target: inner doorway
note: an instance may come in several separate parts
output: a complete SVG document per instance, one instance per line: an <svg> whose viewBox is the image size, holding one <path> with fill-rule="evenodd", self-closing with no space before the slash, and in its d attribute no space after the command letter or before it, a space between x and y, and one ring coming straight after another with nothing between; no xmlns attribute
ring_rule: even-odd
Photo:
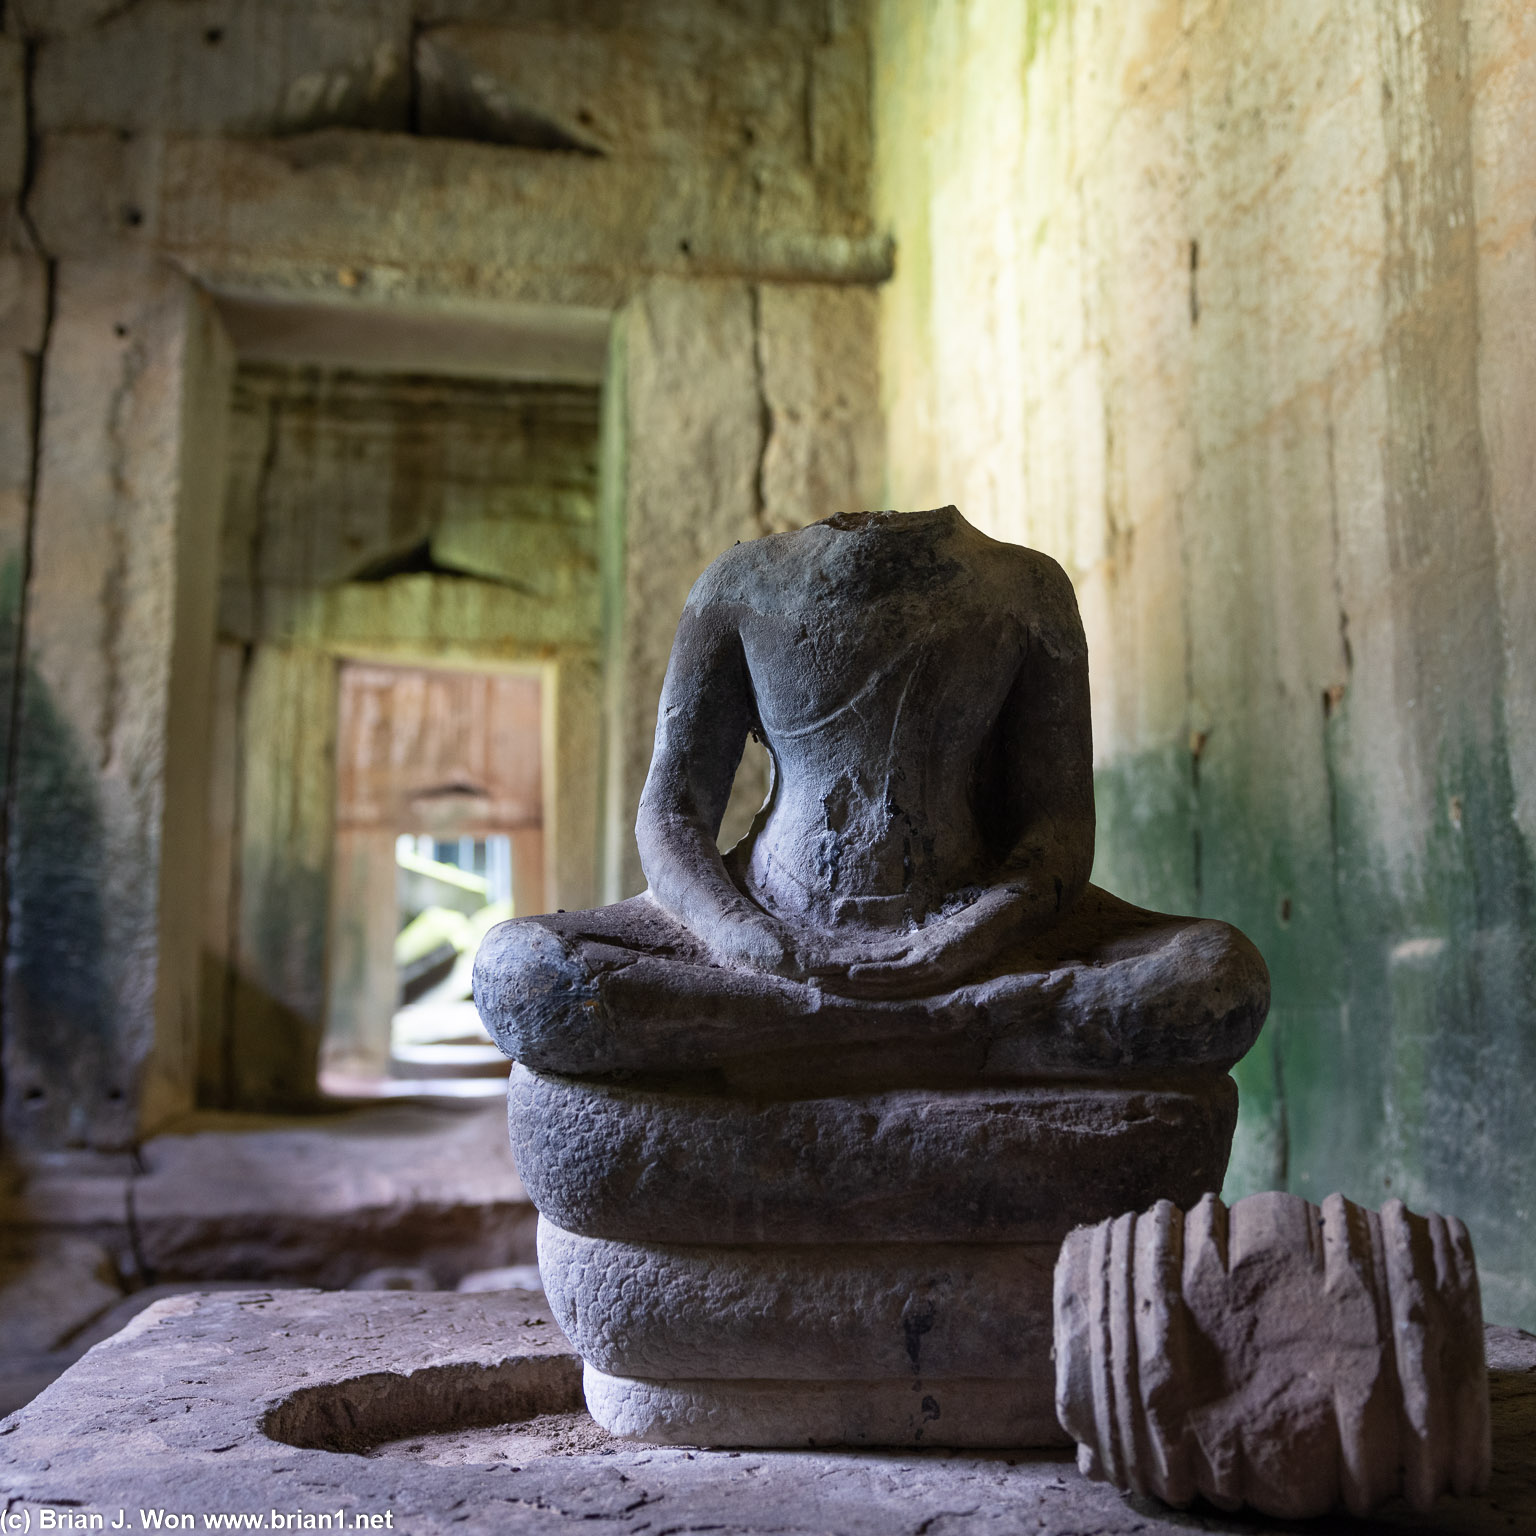
<svg viewBox="0 0 1536 1536"><path fill-rule="evenodd" d="M470 997L471 965L480 940L495 921L545 911L544 708L542 680L536 670L487 672L343 661L338 678L335 841L330 922L331 946L320 1085L326 1093L349 1096L418 1094L493 1095L500 1092L509 1066L482 1028Z"/></svg>

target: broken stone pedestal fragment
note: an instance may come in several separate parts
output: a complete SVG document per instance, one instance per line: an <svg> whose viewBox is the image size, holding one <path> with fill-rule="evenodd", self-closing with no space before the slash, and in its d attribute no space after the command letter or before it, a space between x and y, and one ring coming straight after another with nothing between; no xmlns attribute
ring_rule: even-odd
<svg viewBox="0 0 1536 1536"><path fill-rule="evenodd" d="M1267 1192L1226 1206L1209 1194L1187 1215L1168 1202L1073 1232L1062 1247L1055 1277L1056 1392L1060 1422L1079 1443L1079 1468L1086 1476L1183 1506L1199 1495L1228 1511L1245 1505L1282 1518L1309 1518L1341 1505L1361 1515L1397 1494L1422 1511L1442 1493L1482 1493L1490 1477L1490 1408L1477 1277L1468 1233L1455 1217L1413 1215L1396 1199L1376 1213L1331 1194L1320 1208L1295 1195Z"/></svg>
<svg viewBox="0 0 1536 1536"><path fill-rule="evenodd" d="M1228 1070L1253 1042L1268 1007L1268 975L1254 947L1226 924L1147 913L1087 884L1095 838L1086 646L1070 582L1048 557L984 537L954 510L845 515L728 550L696 583L677 631L636 831L649 891L601 910L527 918L491 930L475 962L480 1016L517 1067L508 1092L513 1155L540 1215L540 1263L552 1309L584 1359L588 1409L611 1432L664 1443L753 1446L824 1444L1014 1446L1064 1443L1051 1398L1049 1256L1072 1227L1164 1198L1188 1205L1223 1180L1237 1106ZM722 857L716 838L748 733L768 748L774 785L747 838Z"/></svg>

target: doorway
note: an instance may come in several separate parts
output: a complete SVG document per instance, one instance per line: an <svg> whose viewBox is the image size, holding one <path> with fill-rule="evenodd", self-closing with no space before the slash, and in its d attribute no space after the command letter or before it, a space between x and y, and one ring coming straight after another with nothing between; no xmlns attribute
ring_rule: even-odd
<svg viewBox="0 0 1536 1536"><path fill-rule="evenodd" d="M222 559L202 1024L200 1102L228 1109L314 1108L345 1081L347 1094L404 1092L399 1083L431 1083L433 1095L487 1091L466 1085L476 1074L505 1073L472 1028L394 1044L392 1015L461 977L432 949L468 953L474 933L443 914L485 925L491 880L503 865L511 893L496 898L524 914L591 905L595 881L600 707L597 495L600 391L594 385L422 374L375 374L303 363L242 362L235 375ZM461 895L402 910L402 861L426 860L441 898L455 879ZM471 1025L466 996L432 994ZM398 940L413 995L404 999L394 954Z"/></svg>
<svg viewBox="0 0 1536 1536"><path fill-rule="evenodd" d="M509 1065L482 1030L470 996L471 966L480 941L495 922L545 910L542 685L537 672L492 672L343 661L338 677L335 845L333 857L330 963L320 1086L332 1094L496 1093Z"/></svg>

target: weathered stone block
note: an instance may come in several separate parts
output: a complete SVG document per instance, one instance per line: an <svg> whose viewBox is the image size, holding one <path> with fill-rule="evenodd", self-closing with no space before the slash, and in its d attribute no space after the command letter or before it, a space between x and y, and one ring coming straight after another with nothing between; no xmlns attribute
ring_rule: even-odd
<svg viewBox="0 0 1536 1536"><path fill-rule="evenodd" d="M471 664L489 659L517 660L565 653L590 654L597 625L597 593L591 589L568 601L555 596L525 594L497 583L428 574L407 574L372 583L351 583L325 588L271 588L263 606L262 627L254 638L276 645L361 652L379 660L411 663L424 655Z"/></svg>
<svg viewBox="0 0 1536 1536"><path fill-rule="evenodd" d="M873 165L873 130L870 40L861 28L846 27L818 45L811 58L808 98L810 155L822 194L838 203L857 219L869 206Z"/></svg>
<svg viewBox="0 0 1536 1536"><path fill-rule="evenodd" d="M94 26L118 8L118 0L17 0L9 9L28 34L45 37L62 36Z"/></svg>
<svg viewBox="0 0 1536 1536"><path fill-rule="evenodd" d="M694 25L683 29L651 25L609 28L489 25L433 27L421 33L416 44L424 131L551 148L577 147L622 159L664 159L683 164L719 158L806 166L809 159L804 117L811 52L808 39L785 28L746 25L720 8L700 7Z"/></svg>
<svg viewBox="0 0 1536 1536"><path fill-rule="evenodd" d="M26 1231L10 1224L0 1248L0 1371L7 1357L41 1354L57 1348L95 1318L122 1299L123 1291L108 1251L88 1236L71 1232Z"/></svg>
<svg viewBox="0 0 1536 1536"><path fill-rule="evenodd" d="M408 1265L426 1269L439 1286L451 1287L464 1272L533 1259L533 1216L506 1149L494 1105L480 1112L392 1104L345 1116L275 1124L259 1130L192 1127L152 1138L142 1146L142 1168L133 1180L134 1239L139 1262L161 1275L203 1281L261 1274L291 1284L348 1285L369 1269Z"/></svg>
<svg viewBox="0 0 1536 1536"><path fill-rule="evenodd" d="M618 307L651 275L764 277L786 280L878 283L892 270L890 242L818 203L811 185L793 207L772 207L751 167L713 159L685 177L665 160L624 161L396 134L331 129L274 140L176 136L127 142L103 131L61 131L44 139L32 208L50 251L88 256L120 240L165 252L211 285L336 302L344 297L390 301L454 299Z"/></svg>
<svg viewBox="0 0 1536 1536"><path fill-rule="evenodd" d="M598 390L474 378L426 378L296 366L246 364L235 377L230 484L222 549L223 626L228 633L250 633L246 609L271 588L320 589L359 579L376 581L424 567L497 581L525 596L565 601L588 612L595 641L595 514Z"/></svg>
<svg viewBox="0 0 1536 1536"><path fill-rule="evenodd" d="M225 1102L250 1108L312 1107L324 1020L326 950L335 812L336 661L323 650L269 644L256 648L247 671L241 705L241 728L245 751L238 818L239 897L221 1033L227 1069Z"/></svg>
<svg viewBox="0 0 1536 1536"><path fill-rule="evenodd" d="M556 1319L585 1359L607 1375L652 1378L819 1380L1036 1376L1049 1354L1051 1287L1057 1244L920 1244L729 1247L629 1243L577 1236L541 1217L538 1236L540 1275Z"/></svg>
<svg viewBox="0 0 1536 1536"><path fill-rule="evenodd" d="M583 1371L583 1390L590 1414L611 1434L666 1445L781 1447L834 1446L936 1446L978 1448L1057 1447L1067 1438L1055 1422L1042 1372L1025 1380L984 1379L823 1381L715 1380L639 1380L608 1376L588 1362Z"/></svg>
<svg viewBox="0 0 1536 1536"><path fill-rule="evenodd" d="M1061 1453L935 1456L919 1448L881 1455L830 1449L735 1453L612 1443L585 1414L567 1411L580 1384L580 1366L536 1296L268 1291L165 1299L10 1419L0 1435L0 1495L37 1530L42 1509L113 1522L118 1509L208 1507L268 1522L273 1506L393 1517L412 1536L589 1525L624 1536L654 1536L659 1516L690 1529L808 1532L874 1536L928 1525L930 1532L999 1527L1131 1536L1188 1531L1190 1519L1077 1477ZM1514 1330L1490 1328L1486 1335L1495 1406L1497 1485L1487 1497L1442 1503L1432 1515L1436 1531L1469 1536L1531 1523L1536 1341ZM489 1404L484 1385L505 1389L506 1412L562 1413L562 1418L474 1424L474 1414ZM1254 1517L1201 1510L1207 1531L1252 1536ZM1424 1530L1423 1516L1388 1508L1375 1519L1380 1529ZM946 1390L930 1435L956 1404ZM520 1391L541 1378L548 1395Z"/></svg>
<svg viewBox="0 0 1536 1536"><path fill-rule="evenodd" d="M0 202L9 202L18 196L23 186L26 171L27 141L25 69L25 44L14 36L0 36Z"/></svg>
<svg viewBox="0 0 1536 1536"><path fill-rule="evenodd" d="M882 491L883 454L878 403L878 303L874 290L848 286L765 284L758 289L757 340L763 402L769 427L761 467L762 520L770 531L783 531L840 511L855 512L876 506Z"/></svg>
<svg viewBox="0 0 1536 1536"><path fill-rule="evenodd" d="M1212 1195L1187 1214L1165 1203L1072 1233L1063 1245L1055 1278L1057 1402L1062 1424L1078 1441L1082 1473L1183 1506L1200 1496L1229 1511L1245 1504L1287 1520L1317 1516L1341 1504L1358 1517L1400 1494L1416 1511L1427 1511L1441 1493L1472 1494L1486 1490L1490 1473L1489 1404L1475 1263L1467 1231L1455 1218L1414 1216L1397 1200L1370 1212L1332 1194L1318 1207L1295 1195L1270 1191L1225 1206Z"/></svg>
<svg viewBox="0 0 1536 1536"><path fill-rule="evenodd" d="M408 126L410 9L405 0L391 0L360 7L285 3L248 7L229 0L148 0L46 38L38 52L35 89L36 128L41 132L104 128L127 133L237 133L292 132L332 125L403 129Z"/></svg>
<svg viewBox="0 0 1536 1536"><path fill-rule="evenodd" d="M0 350L12 350L34 354L41 351L45 335L47 307L47 275L45 262L31 251L0 254Z"/></svg>
<svg viewBox="0 0 1536 1536"><path fill-rule="evenodd" d="M691 584L719 548L759 534L757 477L764 423L754 360L754 316L750 289L735 283L694 284L668 280L651 283L622 316L622 482L616 489L623 550L610 623L622 625L621 651L610 659L607 700L610 747L604 896L609 900L634 893L645 886L632 831L656 724L656 710L673 634Z"/></svg>
<svg viewBox="0 0 1536 1536"><path fill-rule="evenodd" d="M25 537L27 506L33 468L35 363L17 350L0 350L0 570L9 567L4 601L7 607L6 624L19 619L17 611L21 576L21 555Z"/></svg>
<svg viewBox="0 0 1536 1536"><path fill-rule="evenodd" d="M579 911L597 900L599 872L597 808L600 804L601 673L595 655L566 657L545 672L554 747L552 798L553 814L545 824L545 866L552 880L546 892L546 905Z"/></svg>

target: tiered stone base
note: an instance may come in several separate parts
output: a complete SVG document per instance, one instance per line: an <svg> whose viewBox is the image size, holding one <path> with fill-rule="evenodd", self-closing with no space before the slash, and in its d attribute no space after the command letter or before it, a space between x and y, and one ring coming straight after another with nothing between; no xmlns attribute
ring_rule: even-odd
<svg viewBox="0 0 1536 1536"><path fill-rule="evenodd" d="M770 1446L833 1444L991 1446L1071 1444L1056 1424L1050 1368L1053 1244L882 1244L768 1247L644 1245L580 1237L540 1220L540 1265L553 1313L586 1362L585 1387L589 1411L609 1432L661 1443Z"/></svg>
<svg viewBox="0 0 1536 1536"><path fill-rule="evenodd" d="M557 1321L586 1361L613 1377L837 1379L1022 1376L1049 1355L1052 1333L1052 1280L1057 1244L920 1244L916 1243L763 1246L645 1245L575 1236L540 1218L539 1269Z"/></svg>
<svg viewBox="0 0 1536 1536"><path fill-rule="evenodd" d="M1063 1085L889 1093L767 1102L586 1083L515 1069L509 1102L514 1153L540 1214L540 1268L554 1315L585 1360L588 1410L610 1432L663 1443L750 1446L858 1444L993 1447L1067 1444L1053 1408L1051 1276L1060 1240L1071 1227L1162 1198L1192 1200L1221 1182L1235 1119L1235 1089L1226 1077L1147 1089Z"/></svg>

